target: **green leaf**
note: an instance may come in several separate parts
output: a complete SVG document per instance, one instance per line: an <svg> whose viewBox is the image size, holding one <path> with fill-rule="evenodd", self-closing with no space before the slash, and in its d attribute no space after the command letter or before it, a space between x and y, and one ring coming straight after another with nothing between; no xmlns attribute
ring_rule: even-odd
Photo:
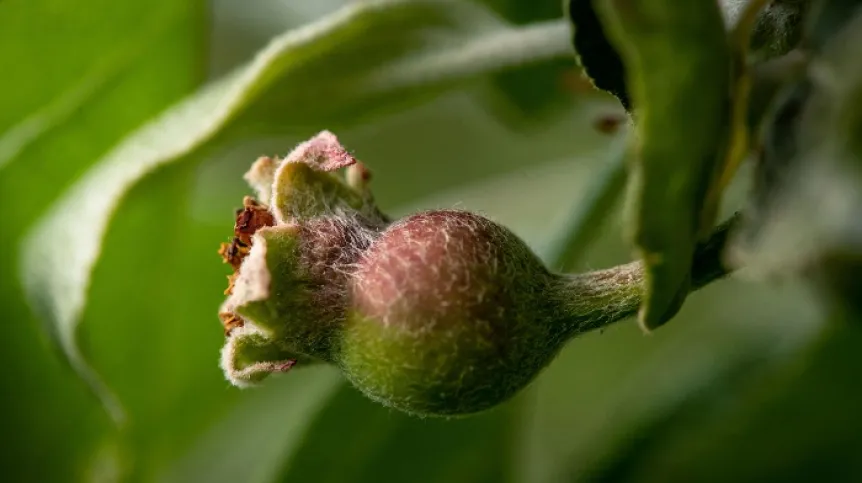
<svg viewBox="0 0 862 483"><path fill-rule="evenodd" d="M576 53L577 59L583 70L597 88L608 92L615 96L626 110L631 110L631 103L629 91L626 85L626 68L618 50L609 40L604 27L598 17L593 0L568 0L565 4L567 8L567 15L572 28L572 44Z"/></svg>
<svg viewBox="0 0 862 483"><path fill-rule="evenodd" d="M25 242L23 273L28 295L73 364L98 391L119 420L121 411L88 367L75 339L86 299L86 292L108 225L127 193L140 179L165 164L194 165L214 144L255 132L282 132L326 123L337 126L367 118L370 113L433 95L434 90L482 73L566 54L562 23L517 29L503 26L484 11L462 2L439 0L378 0L352 3L328 17L275 38L251 63L206 87L201 92L170 109L112 150L61 199ZM150 229L180 225L171 208L162 206L161 221ZM430 32L436 32L437 43L426 41Z"/></svg>
<svg viewBox="0 0 862 483"><path fill-rule="evenodd" d="M76 339L87 359L120 403L127 416L121 428L124 455L132 457L126 463L128 472L143 480L150 479L209 423L229 408L240 394L228 390L217 365L219 348L223 342L223 333L212 311L221 301L225 273L216 256L213 246L229 232L229 226L202 224L189 217L189 192L197 174L195 164L178 164L152 173L130 190L120 215L112 223L88 292L88 301Z"/></svg>
<svg viewBox="0 0 862 483"><path fill-rule="evenodd" d="M708 185L726 149L731 71L731 57L722 14L714 0L679 3L606 0L599 11L612 40L620 51L628 73L628 87L635 107L638 159L633 168L633 188L630 199L634 207L634 239L647 269L647 293L639 316L642 327L648 331L662 325L678 311L688 292L693 249L698 239Z"/></svg>
<svg viewBox="0 0 862 483"><path fill-rule="evenodd" d="M163 86L195 84L202 79L203 69L198 57L203 38L200 34L203 22L201 4L194 2L180 4L160 2L122 7L104 0L89 0L75 5L43 0L31 2L5 2L0 8L0 57L6 65L16 67L3 73L3 111L0 115L0 169L21 156L23 150L33 148L35 143L58 127L66 128L80 117L81 107L100 104L99 97L106 95L113 100L120 84L129 82L129 73L133 71L142 76L147 72L135 63L145 63L149 69L157 64L177 69L177 79L166 79L157 86L148 87L138 77L141 99L127 99L128 104L139 110L147 106L146 98L163 103L176 99L177 93L169 93ZM174 41L174 51L157 59L152 59L153 46L169 37ZM125 118L116 121L126 129L134 117L130 110ZM196 57L184 66L176 61ZM194 29L187 28L190 20L195 22ZM182 74L189 71L193 76Z"/></svg>
<svg viewBox="0 0 862 483"><path fill-rule="evenodd" d="M740 45L744 48L740 53L747 57L751 48L756 57L762 60L785 54L797 45L800 39L802 20L807 13L810 1L771 2L759 0L748 2L733 0L719 0L718 4L728 25L743 34ZM595 86L616 96L627 110L631 109L630 89L626 85L626 69L617 47L609 39L597 15L595 6L599 0L566 0L567 14L573 28L572 42L582 67Z"/></svg>
<svg viewBox="0 0 862 483"><path fill-rule="evenodd" d="M564 80L575 72L576 67L570 58L564 58L497 74L491 77L490 104L495 114L514 125L536 124L548 116L562 111L571 106L572 96L566 90ZM506 20L517 25L522 25L559 19L563 14L562 3L558 0L543 0L528 2L516 0L482 0Z"/></svg>
<svg viewBox="0 0 862 483"><path fill-rule="evenodd" d="M0 199L4 221L0 234L0 299L6 324L0 362L6 369L0 376L0 386L7 388L0 404L0 426L14 437L3 445L3 474L11 480L72 481L93 476L97 466L108 467L118 462L109 450L94 456L95 447L116 448L116 434L100 405L46 343L26 302L18 278L18 258L24 233L68 185L119 138L196 87L204 77L203 55L206 50L206 13L203 2L176 2L168 0L131 4L102 0L67 2L34 0L0 2L0 65L5 66L0 97ZM50 464L45 464L45 455L50 455Z"/></svg>

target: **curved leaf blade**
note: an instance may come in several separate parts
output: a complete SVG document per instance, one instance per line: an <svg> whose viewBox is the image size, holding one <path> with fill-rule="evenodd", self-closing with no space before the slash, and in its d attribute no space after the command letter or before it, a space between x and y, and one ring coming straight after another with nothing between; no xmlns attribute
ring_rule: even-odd
<svg viewBox="0 0 862 483"><path fill-rule="evenodd" d="M731 91L731 54L722 13L714 0L704 0L684 2L625 0L607 0L600 3L599 14L613 41L619 49L628 71L628 87L635 107L638 158L633 170L634 240L647 268L647 293L639 315L641 326L648 331L662 325L678 311L688 292L693 249L697 241L708 185L719 161L724 157L730 108L728 98Z"/></svg>
<svg viewBox="0 0 862 483"><path fill-rule="evenodd" d="M203 2L156 1L145 5L118 5L110 1L90 0L71 4L41 1L4 3L0 11L0 64L16 67L5 72L0 102L5 107L0 115L0 204L4 209L5 228L0 231L0 244L8 248L0 255L0 291L10 329L6 339L12 349L3 351L3 366L18 368L7 373L2 385L19 388L4 413L12 416L32 441L46 442L48 433L54 445L74 437L82 451L88 447L88 430L74 427L66 422L84 420L80 406L104 419L104 411L89 407L93 398L79 387L80 381L68 381L68 367L59 367L32 331L36 324L23 298L16 274L20 243L29 226L49 207L52 200L115 141L162 109L196 88L205 77L201 57L205 49L205 10ZM45 405L46 392L54 398L69 397L67 413L55 416L35 408ZM11 451L11 459L27 468L29 458L20 459ZM13 409L20 403L31 408L24 412ZM39 385L24 384L20 381L39 381ZM83 434L70 436L76 430Z"/></svg>
<svg viewBox="0 0 862 483"><path fill-rule="evenodd" d="M123 195L136 179L143 176L160 162L170 159L157 156L165 151L170 156L178 156L192 148L183 139L182 131L165 129L208 114L217 106L227 84L221 83L210 87L192 103L187 103L169 111L164 117L139 131L134 142L121 144L67 193L41 223L24 240L21 263L25 292L45 324L48 332L64 352L73 367L102 400L111 416L119 423L125 420L121 405L88 366L77 345L75 331L85 304L85 296L107 226L108 218L117 207ZM141 157L151 162L131 165L125 161Z"/></svg>
<svg viewBox="0 0 862 483"><path fill-rule="evenodd" d="M615 96L626 110L631 110L631 100L626 84L626 69L617 48L610 42L600 21L592 0L570 0L565 3L567 10L567 17L573 30L571 37L577 60L590 80L597 88L608 92Z"/></svg>
<svg viewBox="0 0 862 483"><path fill-rule="evenodd" d="M569 93L561 80L576 70L576 66L572 64L568 58L564 58L494 75L491 80L487 104L496 116L516 127L534 125L570 107L574 96ZM524 26L535 23L559 19L563 14L563 6L559 0L542 0L527 2L516 0L481 0L510 23Z"/></svg>

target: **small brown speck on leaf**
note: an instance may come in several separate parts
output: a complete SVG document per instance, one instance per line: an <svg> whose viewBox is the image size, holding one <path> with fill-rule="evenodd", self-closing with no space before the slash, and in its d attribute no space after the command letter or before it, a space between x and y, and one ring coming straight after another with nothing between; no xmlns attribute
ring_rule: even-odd
<svg viewBox="0 0 862 483"><path fill-rule="evenodd" d="M593 127L600 132L604 134L613 134L617 132L619 128L626 120L626 116L622 114L606 114L598 117L593 123Z"/></svg>
<svg viewBox="0 0 862 483"><path fill-rule="evenodd" d="M584 95L596 92L596 89L587 75L579 69L569 69L562 74L560 79L561 89L567 92L578 95Z"/></svg>

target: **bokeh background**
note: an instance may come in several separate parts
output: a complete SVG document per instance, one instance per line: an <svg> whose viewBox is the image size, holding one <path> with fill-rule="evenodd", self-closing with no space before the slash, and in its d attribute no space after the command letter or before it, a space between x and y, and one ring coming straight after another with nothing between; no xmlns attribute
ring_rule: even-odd
<svg viewBox="0 0 862 483"><path fill-rule="evenodd" d="M224 382L217 363L223 337L217 314L227 271L215 251L230 235L234 210L247 190L240 176L259 154L285 154L298 142L327 127L374 172L373 188L380 205L395 215L426 208L457 207L477 211L509 226L543 255L604 168L618 139L595 129L596 118L620 112L612 99L583 88L573 57L562 57L473 78L430 91L420 99L324 123L313 109L333 111L327 91L314 86L329 79L311 78L290 86L303 101L302 109L278 109L279 131L249 123L242 134L212 145L198 159L158 169L132 188L112 221L89 288L78 339L83 354L125 408L127 421L118 427L47 335L51 328L31 311L20 278L28 233L74 183L114 145L164 109L252 58L272 37L325 16L351 2L331 0L251 0L118 2L105 0L5 0L0 3L0 295L4 327L0 350L0 474L4 481L348 482L781 481L862 481L862 357L858 330L828 324L814 297L800 282L751 280L744 272L695 293L673 322L646 337L631 320L575 340L529 388L509 403L475 417L449 421L411 418L367 401L328 368L306 368L269 379L261 388L241 391ZM578 271L604 267L631 259L619 202L580 261ZM513 26L562 17L558 1L478 1ZM742 206L748 183L744 171L727 198L727 212ZM399 40L370 28L361 34L384 45Z"/></svg>

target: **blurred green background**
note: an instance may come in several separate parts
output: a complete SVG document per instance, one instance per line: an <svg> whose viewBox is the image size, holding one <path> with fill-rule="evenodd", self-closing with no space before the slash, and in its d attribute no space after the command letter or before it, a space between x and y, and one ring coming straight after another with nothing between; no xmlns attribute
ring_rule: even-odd
<svg viewBox="0 0 862 483"><path fill-rule="evenodd" d="M561 18L559 1L491 0L473 3L482 13L447 31L444 19L414 37L391 33L411 22L396 15L385 24L357 23L348 42L305 52L301 66L313 66L270 90L236 118L229 134L217 136L190 156L149 173L131 187L113 215L87 294L77 338L82 354L126 411L125 423L118 426L48 337L47 324L30 310L21 280L29 232L109 150L163 110L248 61L276 35L339 13L346 0L252 0L118 2L105 0L5 0L0 3L0 290L5 326L0 352L2 394L0 472L4 481L348 482L781 481L862 481L862 359L859 330L826 324L813 296L801 284L752 281L742 273L695 293L672 323L645 337L631 320L575 340L527 390L503 406L474 417L451 421L411 418L367 401L328 368L299 369L268 380L261 389L239 390L225 382L217 365L223 334L216 314L227 273L215 250L231 233L234 210L248 190L240 176L259 154L284 155L298 142L327 127L374 172L373 188L381 207L396 215L427 208L456 207L477 211L509 226L542 254L608 161L614 138L593 129L596 117L620 110L609 98L577 88L577 69L570 55L549 55L504 69L489 68L449 83L422 83L391 98L376 94L354 99L350 85L362 85L366 64L385 69L394 60L381 54L441 45L453 53L471 34ZM601 268L631 259L618 208L610 214L577 269ZM740 206L747 187L744 173L727 200L728 211ZM51 235L61 247L68 234L58 231Z"/></svg>

